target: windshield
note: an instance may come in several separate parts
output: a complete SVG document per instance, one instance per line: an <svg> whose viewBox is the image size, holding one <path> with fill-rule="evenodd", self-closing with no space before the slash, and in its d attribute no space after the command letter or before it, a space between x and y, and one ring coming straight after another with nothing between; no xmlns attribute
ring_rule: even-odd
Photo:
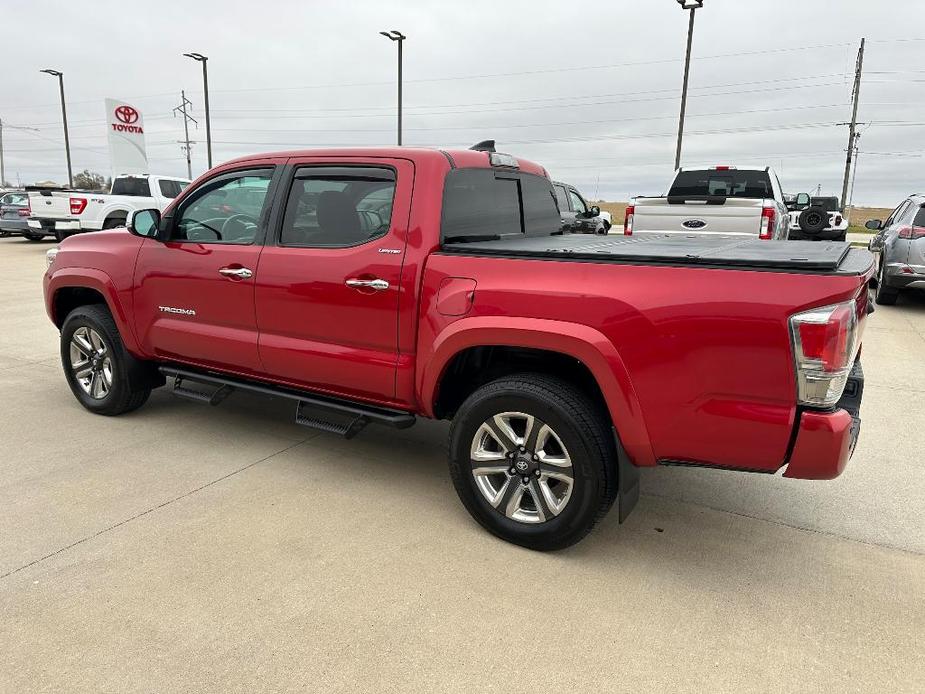
<svg viewBox="0 0 925 694"><path fill-rule="evenodd" d="M111 194L118 195L150 197L151 193L149 183L147 178L135 177L118 177L113 182Z"/></svg>
<svg viewBox="0 0 925 694"><path fill-rule="evenodd" d="M678 173L669 191L667 196L720 196L740 198L773 198L773 191L768 173L763 171L714 170L700 170L682 171Z"/></svg>

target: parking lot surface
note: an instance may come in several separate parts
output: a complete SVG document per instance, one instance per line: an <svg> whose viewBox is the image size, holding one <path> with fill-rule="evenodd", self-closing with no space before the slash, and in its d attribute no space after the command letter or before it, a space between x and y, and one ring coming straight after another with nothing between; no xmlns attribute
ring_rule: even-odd
<svg viewBox="0 0 925 694"><path fill-rule="evenodd" d="M829 483L707 470L664 468L644 472L640 505L622 527L613 514L578 546L552 555L531 552L494 539L474 523L456 499L445 465L446 424L423 421L404 432L369 429L350 442L296 426L288 404L238 395L216 409L181 400L160 389L137 413L115 419L90 415L77 404L60 373L56 330L45 317L40 288L46 245L5 238L0 241L0 442L0 691L138 692L167 691L672 691L925 691L925 480L920 452L925 449L925 298L904 296L895 307L879 307L868 323L863 350L866 383L860 444L844 476Z"/></svg>

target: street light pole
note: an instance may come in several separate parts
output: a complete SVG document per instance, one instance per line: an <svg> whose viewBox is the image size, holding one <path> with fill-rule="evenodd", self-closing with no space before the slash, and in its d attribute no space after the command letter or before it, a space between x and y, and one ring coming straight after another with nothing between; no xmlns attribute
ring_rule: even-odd
<svg viewBox="0 0 925 694"><path fill-rule="evenodd" d="M207 158L208 168L212 169L212 152L211 137L210 114L207 67L208 57L198 53L185 53L183 55L202 63L204 90L205 122L207 146Z"/></svg>
<svg viewBox="0 0 925 694"><path fill-rule="evenodd" d="M675 169L680 168L681 153L683 132L689 76L689 72L695 14L695 10L703 6L703 0L677 0L678 4L684 9L689 11L689 22L686 51L681 101L677 142L675 164Z"/></svg>
<svg viewBox="0 0 925 694"><path fill-rule="evenodd" d="M396 30L392 30L388 32L384 31L378 32L392 41L397 42L398 46L397 57L398 55L398 104L397 127L397 145L402 146L402 68L402 54L403 42L407 37Z"/></svg>
<svg viewBox="0 0 925 694"><path fill-rule="evenodd" d="M63 73L59 71L50 69L44 69L39 72L58 77L60 96L65 143L68 177L68 186L73 188L73 182L72 169L67 121L65 99L63 83Z"/></svg>

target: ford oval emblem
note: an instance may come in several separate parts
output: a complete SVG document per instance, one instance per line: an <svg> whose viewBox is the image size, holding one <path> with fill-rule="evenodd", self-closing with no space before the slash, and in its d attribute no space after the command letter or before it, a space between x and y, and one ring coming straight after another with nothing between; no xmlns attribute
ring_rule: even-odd
<svg viewBox="0 0 925 694"><path fill-rule="evenodd" d="M700 229L706 226L707 222L703 220L699 219L690 219L682 222L683 226L689 229Z"/></svg>

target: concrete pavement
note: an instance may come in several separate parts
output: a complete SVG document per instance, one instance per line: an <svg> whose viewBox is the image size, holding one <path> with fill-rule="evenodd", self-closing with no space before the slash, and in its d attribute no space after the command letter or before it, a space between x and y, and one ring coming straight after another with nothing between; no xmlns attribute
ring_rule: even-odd
<svg viewBox="0 0 925 694"><path fill-rule="evenodd" d="M832 482L801 482L775 477L671 468L645 472L642 500L625 525L612 515L579 546L554 554L538 554L505 544L482 532L457 501L445 467L445 423L424 422L405 432L370 429L348 442L295 426L288 404L238 395L219 408L203 407L158 391L139 412L115 419L89 415L73 399L60 374L55 331L43 314L40 285L45 244L0 239L0 414L0 691L139 692L164 691L558 691L913 692L925 690L925 490L919 455L925 441L921 358L925 350L925 299L909 297L872 315L864 345L866 381L861 442L844 476Z"/></svg>

